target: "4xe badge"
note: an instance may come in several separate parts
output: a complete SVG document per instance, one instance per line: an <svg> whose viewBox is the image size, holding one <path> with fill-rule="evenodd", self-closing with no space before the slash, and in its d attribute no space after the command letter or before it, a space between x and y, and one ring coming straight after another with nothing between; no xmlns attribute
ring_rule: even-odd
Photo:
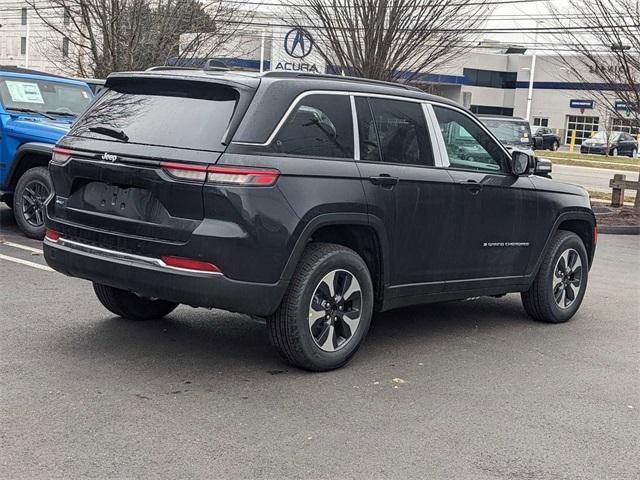
<svg viewBox="0 0 640 480"><path fill-rule="evenodd" d="M113 154L110 154L106 152L101 156L102 160L111 162L112 163L116 162L117 158L118 158L117 155Z"/></svg>

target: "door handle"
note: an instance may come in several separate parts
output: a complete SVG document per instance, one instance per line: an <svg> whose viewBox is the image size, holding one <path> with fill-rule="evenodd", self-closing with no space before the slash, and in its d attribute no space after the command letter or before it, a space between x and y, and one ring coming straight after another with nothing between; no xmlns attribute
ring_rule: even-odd
<svg viewBox="0 0 640 480"><path fill-rule="evenodd" d="M465 186L466 186L469 191L473 194L477 194L482 190L483 186L480 182L479 184L476 180L468 179L470 180L466 180L458 182L458 184Z"/></svg>
<svg viewBox="0 0 640 480"><path fill-rule="evenodd" d="M395 186L399 182L399 178L391 176L387 174L381 174L378 176L370 176L369 179L371 183L375 185L386 186Z"/></svg>

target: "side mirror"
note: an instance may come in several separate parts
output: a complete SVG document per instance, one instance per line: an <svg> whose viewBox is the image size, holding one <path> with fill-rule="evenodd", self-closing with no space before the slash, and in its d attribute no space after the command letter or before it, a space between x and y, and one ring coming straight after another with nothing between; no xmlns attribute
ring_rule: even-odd
<svg viewBox="0 0 640 480"><path fill-rule="evenodd" d="M513 173L518 176L523 175L529 173L533 169L535 162L535 157L523 151L513 150L511 153L511 168Z"/></svg>
<svg viewBox="0 0 640 480"><path fill-rule="evenodd" d="M533 137L533 148L536 149L542 148L543 144L543 139L541 136L537 136L537 135Z"/></svg>
<svg viewBox="0 0 640 480"><path fill-rule="evenodd" d="M552 171L552 161L548 159L542 158L536 158L535 163L534 174L541 176L549 176Z"/></svg>

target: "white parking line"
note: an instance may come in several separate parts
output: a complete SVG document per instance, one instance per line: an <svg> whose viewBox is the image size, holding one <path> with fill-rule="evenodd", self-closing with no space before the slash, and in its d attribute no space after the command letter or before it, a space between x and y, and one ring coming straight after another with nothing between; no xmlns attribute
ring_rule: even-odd
<svg viewBox="0 0 640 480"><path fill-rule="evenodd" d="M28 246L23 245L7 241L0 241L0 245L5 245L16 248L32 252L33 253L43 254L43 250L35 248Z"/></svg>
<svg viewBox="0 0 640 480"><path fill-rule="evenodd" d="M17 258L11 257L6 255L0 254L0 260L5 260L20 264L34 268L46 271L53 272L54 270L47 266Z"/></svg>

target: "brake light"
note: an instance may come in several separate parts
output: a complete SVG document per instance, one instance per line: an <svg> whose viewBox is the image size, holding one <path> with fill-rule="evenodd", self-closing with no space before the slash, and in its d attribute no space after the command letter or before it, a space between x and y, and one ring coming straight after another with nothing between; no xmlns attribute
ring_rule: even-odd
<svg viewBox="0 0 640 480"><path fill-rule="evenodd" d="M182 269L200 271L212 273L221 273L218 267L210 263L186 258L169 256L162 256L161 259L167 266Z"/></svg>
<svg viewBox="0 0 640 480"><path fill-rule="evenodd" d="M273 169L245 168L241 167L221 166L212 166L208 168L207 183L218 184L265 186L273 185L279 176L280 171Z"/></svg>
<svg viewBox="0 0 640 480"><path fill-rule="evenodd" d="M191 181L204 182L207 177L207 167L203 165L195 165L179 163L162 162L161 167L167 174L174 178L187 181Z"/></svg>
<svg viewBox="0 0 640 480"><path fill-rule="evenodd" d="M593 240L594 246L597 242L598 236L598 231L597 226L594 226L593 233Z"/></svg>
<svg viewBox="0 0 640 480"><path fill-rule="evenodd" d="M60 238L60 234L57 232L50 230L46 230L46 238L52 241L56 242Z"/></svg>
<svg viewBox="0 0 640 480"><path fill-rule="evenodd" d="M52 157L50 162L54 164L62 166L66 164L70 159L72 152L69 150L57 147L52 148Z"/></svg>

